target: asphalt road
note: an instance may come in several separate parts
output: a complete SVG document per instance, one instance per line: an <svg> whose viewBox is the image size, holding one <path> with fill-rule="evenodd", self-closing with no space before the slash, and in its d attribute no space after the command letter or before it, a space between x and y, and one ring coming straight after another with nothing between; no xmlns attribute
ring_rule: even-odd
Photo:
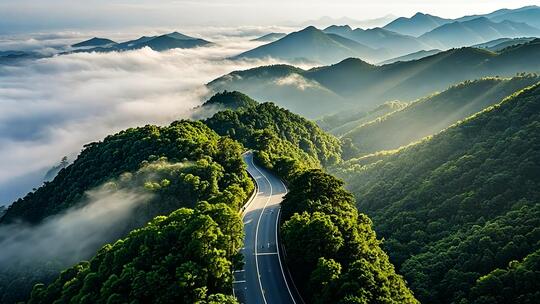
<svg viewBox="0 0 540 304"><path fill-rule="evenodd" d="M293 296L292 287L287 282L281 262L281 256L277 249L278 244L277 231L280 208L280 204L287 191L285 186L280 179L261 167L256 166L253 162L253 156L250 152L244 155L244 160L248 166L248 171L257 183L258 191L254 198L247 206L243 214L243 219L245 235L243 253L245 262L244 269L235 272L234 292L240 303L255 304L261 304L296 303Z"/></svg>

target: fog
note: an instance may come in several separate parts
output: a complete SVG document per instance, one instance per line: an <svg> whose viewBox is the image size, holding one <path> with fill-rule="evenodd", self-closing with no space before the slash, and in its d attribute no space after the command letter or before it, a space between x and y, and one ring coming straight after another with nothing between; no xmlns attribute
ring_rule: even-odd
<svg viewBox="0 0 540 304"><path fill-rule="evenodd" d="M232 61L223 59L258 45L245 37L245 32L258 33L259 28L246 28L231 32L235 37L219 40L221 36L213 32L214 46L187 50L177 49L164 52L156 52L148 48L134 51L105 53L85 53L64 55L27 62L19 66L0 66L0 159L0 204L9 204L17 197L31 190L27 185L37 186L45 171L54 165L66 154L72 161L84 144L101 139L108 135L126 128L150 124L167 124L175 120L188 117L192 108L201 104L209 94L204 84L219 76L238 69L244 69L274 62L253 60L247 61ZM65 34L31 40L38 47L48 48L58 40L66 41L83 38L81 34ZM205 31L207 36L213 33Z"/></svg>
<svg viewBox="0 0 540 304"><path fill-rule="evenodd" d="M117 239L124 230L126 221L138 205L151 200L151 195L134 190L127 189L117 190L106 186L86 192L87 199L80 203L80 207L71 208L65 212L49 218L37 226L29 226L23 223L17 224L5 225L0 228L0 268L13 270L21 267L36 266L49 261L53 261L64 267L68 266L90 256L106 241Z"/></svg>

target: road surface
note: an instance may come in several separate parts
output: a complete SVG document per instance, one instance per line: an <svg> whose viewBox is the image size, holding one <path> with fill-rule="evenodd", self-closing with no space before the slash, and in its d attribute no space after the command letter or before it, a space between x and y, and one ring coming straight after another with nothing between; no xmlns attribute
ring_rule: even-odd
<svg viewBox="0 0 540 304"><path fill-rule="evenodd" d="M278 251L278 244L277 231L280 208L280 204L287 190L281 180L266 170L254 164L252 153L248 152L243 157L248 166L248 172L255 180L259 191L247 206L243 214L243 219L245 235L243 253L245 262L244 269L235 272L234 293L240 303L253 304L261 304L296 303L293 295L292 288L285 278L284 270L281 261L282 257Z"/></svg>

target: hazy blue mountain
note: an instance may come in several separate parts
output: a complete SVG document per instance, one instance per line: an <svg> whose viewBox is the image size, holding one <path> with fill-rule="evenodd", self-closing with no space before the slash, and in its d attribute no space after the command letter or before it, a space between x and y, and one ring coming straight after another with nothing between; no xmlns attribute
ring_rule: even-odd
<svg viewBox="0 0 540 304"><path fill-rule="evenodd" d="M507 49L498 53L470 47L450 50L416 60L401 62L380 66L372 65L359 59L350 58L333 65L306 70L286 65L261 67L244 71L236 71L215 80L208 84L209 88L215 91L236 90L242 91L261 100L271 100L284 107L311 118L321 117L351 108L368 110L389 100L412 101L466 80L498 75L509 77L521 72L540 72L540 38L528 43Z"/></svg>
<svg viewBox="0 0 540 304"><path fill-rule="evenodd" d="M163 51L178 48L191 48L213 44L211 42L201 39L192 37L176 32L170 33L158 36L143 36L137 39L109 45L101 45L91 48L76 50L73 52L98 52L121 51L139 49L144 47L148 47L156 51Z"/></svg>
<svg viewBox="0 0 540 304"><path fill-rule="evenodd" d="M540 7L536 6L527 7L515 10L510 10L502 14L490 18L495 21L502 21L507 20L517 22L523 22L535 27L540 28Z"/></svg>
<svg viewBox="0 0 540 304"><path fill-rule="evenodd" d="M429 56L442 52L441 50L437 49L433 49L431 50L423 50L412 53L406 55L393 58L384 61L379 63L379 65L389 64L392 63L400 61L408 61L420 59Z"/></svg>
<svg viewBox="0 0 540 304"><path fill-rule="evenodd" d="M324 28L330 26L334 24L347 24L355 27L368 28L379 27L384 25L397 18L395 17L397 16L390 14L384 16L376 18L363 20L358 20L345 17L339 18L333 18L328 16L324 16L318 19L310 20L301 23L299 26L304 27L310 26L314 26L320 28Z"/></svg>
<svg viewBox="0 0 540 304"><path fill-rule="evenodd" d="M406 35L417 37L438 27L445 24L452 22L452 20L418 12L410 18L402 17L396 19L383 27L385 29Z"/></svg>
<svg viewBox="0 0 540 304"><path fill-rule="evenodd" d="M328 34L312 26L310 26L300 31L292 33L278 40L243 53L234 58L264 58L269 57L293 61L304 61L321 63L326 64L333 63L344 59L348 57L359 57L368 60L376 60L379 58L384 58L384 51L378 50L338 35Z"/></svg>
<svg viewBox="0 0 540 304"><path fill-rule="evenodd" d="M512 38L521 37L540 36L540 30L524 23L518 23L510 21L494 22L485 17L481 17L467 21L448 23L437 28L421 36L420 39L425 42L438 48L448 48L475 45L481 43L500 38Z"/></svg>
<svg viewBox="0 0 540 304"><path fill-rule="evenodd" d="M83 41L72 45L71 46L75 48L84 47L96 47L100 46L101 47L105 47L112 46L117 44L118 43L114 41L106 38L101 38L95 37L88 40Z"/></svg>
<svg viewBox="0 0 540 304"><path fill-rule="evenodd" d="M537 39L533 37L525 37L521 38L503 38L497 39L483 43L475 45L474 46L474 47L486 49L496 52L500 51L508 47L522 44L527 43L535 39Z"/></svg>
<svg viewBox="0 0 540 304"><path fill-rule="evenodd" d="M387 50L392 57L399 56L426 49L433 49L429 45L412 36L404 35L382 28L374 28L365 30L360 28L354 29L347 25L343 26L334 26L327 27L324 31L327 33L337 34L373 48L382 48Z"/></svg>
<svg viewBox="0 0 540 304"><path fill-rule="evenodd" d="M466 16L456 19L456 21L468 21L480 17L485 17L494 21L500 22L506 20L517 22L523 22L536 27L540 28L540 7L535 5L531 5L516 9L502 9L494 11L494 12L482 15L472 15Z"/></svg>
<svg viewBox="0 0 540 304"><path fill-rule="evenodd" d="M11 65L20 63L22 61L43 58L44 56L35 52L27 51L8 50L6 51L0 51L0 65Z"/></svg>
<svg viewBox="0 0 540 304"><path fill-rule="evenodd" d="M286 36L288 34L284 33L270 33L254 39L250 40L252 41L267 42L271 42L282 38Z"/></svg>

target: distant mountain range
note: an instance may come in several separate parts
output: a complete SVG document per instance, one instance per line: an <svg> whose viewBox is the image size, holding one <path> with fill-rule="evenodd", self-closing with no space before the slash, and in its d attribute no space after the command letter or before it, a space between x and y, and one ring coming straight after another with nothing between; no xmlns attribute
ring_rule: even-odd
<svg viewBox="0 0 540 304"><path fill-rule="evenodd" d="M293 24L296 26L305 27L310 26L314 26L320 28L324 28L330 26L334 24L347 24L351 26L364 28L368 28L379 27L389 23L397 17L393 15L389 14L384 16L376 18L363 20L358 20L346 17L338 18L333 18L328 16L324 16L320 18L306 21L299 24Z"/></svg>
<svg viewBox="0 0 540 304"><path fill-rule="evenodd" d="M278 40L243 53L235 57L235 59L248 58L264 58L269 57L291 61L303 61L324 64L330 64L344 59L350 57L356 57L363 58L367 60L376 60L388 56L384 50L378 50L336 34L326 33L312 26L310 26L300 31L292 33Z"/></svg>
<svg viewBox="0 0 540 304"><path fill-rule="evenodd" d="M19 63L23 61L41 58L45 56L35 52L29 51L7 50L9 51L0 51L0 65L10 65Z"/></svg>
<svg viewBox="0 0 540 304"><path fill-rule="evenodd" d="M410 18L400 17L390 22L383 27L377 27L368 29L356 28L337 22L321 31L314 26L310 26L300 31L287 35L280 33L271 33L254 40L269 43L239 55L235 58L262 58L271 57L291 61L300 61L326 64L335 63L348 57L356 57L368 62L374 63L381 62L388 63L418 59L437 52L432 50L446 50L452 48L477 45L501 38L510 39L525 37L540 37L540 29L523 22L517 22L511 20L526 20L533 24L538 24L533 20L540 19L540 10L536 5L514 10L502 10L484 15L469 16L453 20L422 13L417 13ZM489 50L500 51L504 44L496 48ZM351 21L339 19L334 21Z"/></svg>
<svg viewBox="0 0 540 304"><path fill-rule="evenodd" d="M474 47L481 48L496 52L500 51L508 47L523 44L531 41L535 39L537 39L533 37L526 37L522 38L501 38L493 40L483 43L472 46Z"/></svg>
<svg viewBox="0 0 540 304"><path fill-rule="evenodd" d="M286 36L288 34L282 33L270 33L254 39L250 40L252 41L267 42L271 42L282 38Z"/></svg>
<svg viewBox="0 0 540 304"><path fill-rule="evenodd" d="M402 17L396 19L383 27L385 29L396 32L402 34L417 37L442 25L452 22L454 20L446 19L428 14L424 14L419 12L410 18Z"/></svg>
<svg viewBox="0 0 540 304"><path fill-rule="evenodd" d="M505 20L517 22L523 22L536 27L540 28L540 7L535 5L514 9L501 9L488 14L480 15L473 15L462 17L455 20L460 22L475 19L479 17L484 17L496 22L504 21Z"/></svg>
<svg viewBox="0 0 540 304"><path fill-rule="evenodd" d="M431 50L423 50L415 52L405 55L389 59L378 63L380 65L388 64L400 61L409 61L416 60L429 56L442 52L441 50L437 49L433 49Z"/></svg>
<svg viewBox="0 0 540 304"><path fill-rule="evenodd" d="M327 33L337 34L373 48L384 49L391 57L403 55L425 49L430 49L433 48L414 37L401 34L381 28L376 28L364 30L360 28L354 29L348 26L331 26L323 30Z"/></svg>
<svg viewBox="0 0 540 304"><path fill-rule="evenodd" d="M244 71L237 71L216 79L207 85L214 91L230 90L243 91L260 100L271 100L280 105L309 117L314 118L340 111L352 106L369 109L390 100L411 101L465 80L497 75L510 76L520 72L540 72L540 38L527 43L506 49L498 53L470 47L449 50L417 60L376 66L357 59L350 58L333 65L306 70L286 65L261 67Z"/></svg>
<svg viewBox="0 0 540 304"><path fill-rule="evenodd" d="M86 47L105 47L110 46L117 45L117 42L111 40L106 38L102 38L94 37L94 38L71 45L71 46L75 48Z"/></svg>
<svg viewBox="0 0 540 304"><path fill-rule="evenodd" d="M444 49L448 48L473 45L500 38L512 38L521 37L540 36L540 29L531 26L525 23L519 23L511 21L494 22L484 16L476 19L460 22L457 21L443 25L419 37L419 39L426 43L435 47Z"/></svg>
<svg viewBox="0 0 540 304"><path fill-rule="evenodd" d="M156 51L163 51L178 48L191 48L210 45L212 43L203 39L191 37L177 32L172 32L172 33L156 36L143 36L137 39L119 43L113 41L105 38L99 38L95 37L91 39L72 45L75 49L73 52L98 52L121 51L139 49L144 47L148 47Z"/></svg>

